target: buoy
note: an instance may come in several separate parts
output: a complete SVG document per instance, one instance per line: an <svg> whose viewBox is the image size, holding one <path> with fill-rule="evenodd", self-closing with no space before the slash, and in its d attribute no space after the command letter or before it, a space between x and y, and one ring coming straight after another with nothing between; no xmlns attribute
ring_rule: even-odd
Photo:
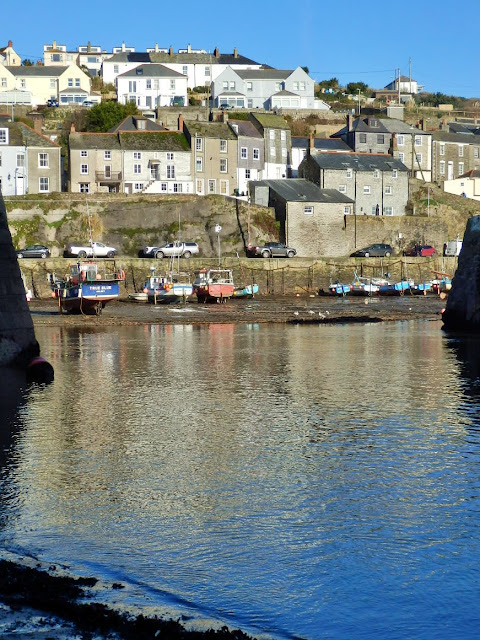
<svg viewBox="0 0 480 640"><path fill-rule="evenodd" d="M54 380L54 370L51 364L46 361L43 357L37 356L27 365L26 374L28 382L34 382L48 384Z"/></svg>

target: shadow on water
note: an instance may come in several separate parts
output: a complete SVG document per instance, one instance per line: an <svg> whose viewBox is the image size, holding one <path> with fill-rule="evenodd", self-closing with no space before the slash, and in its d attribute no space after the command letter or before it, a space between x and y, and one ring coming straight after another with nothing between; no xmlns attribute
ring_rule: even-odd
<svg viewBox="0 0 480 640"><path fill-rule="evenodd" d="M447 346L455 356L459 364L461 376L466 385L465 393L473 397L480 396L480 336L464 334L459 334L446 332L445 336Z"/></svg>

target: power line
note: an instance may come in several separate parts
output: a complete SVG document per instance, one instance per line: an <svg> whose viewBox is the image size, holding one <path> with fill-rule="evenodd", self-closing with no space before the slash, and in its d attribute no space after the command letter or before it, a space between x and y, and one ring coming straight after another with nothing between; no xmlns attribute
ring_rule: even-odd
<svg viewBox="0 0 480 640"><path fill-rule="evenodd" d="M353 70L347 71L333 71L319 70L321 71L313 70L309 72L311 73L318 74L322 73L323 74L363 74L386 73L390 73L395 72L395 69L385 69L387 70L364 71L351 71Z"/></svg>

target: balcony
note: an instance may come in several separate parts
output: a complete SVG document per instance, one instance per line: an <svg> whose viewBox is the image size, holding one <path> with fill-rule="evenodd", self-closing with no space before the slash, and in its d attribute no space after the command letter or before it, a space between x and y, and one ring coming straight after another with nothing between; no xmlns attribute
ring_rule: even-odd
<svg viewBox="0 0 480 640"><path fill-rule="evenodd" d="M104 183L108 184L121 182L122 178L122 172L102 171L95 171L96 183Z"/></svg>

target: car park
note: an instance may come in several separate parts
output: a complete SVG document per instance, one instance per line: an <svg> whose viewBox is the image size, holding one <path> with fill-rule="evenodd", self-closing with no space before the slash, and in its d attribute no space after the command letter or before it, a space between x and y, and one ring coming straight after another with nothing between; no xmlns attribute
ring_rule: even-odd
<svg viewBox="0 0 480 640"><path fill-rule="evenodd" d="M198 244L193 242L172 242L159 246L145 246L142 252L143 257L161 259L165 257L172 257L170 256L189 258L193 255L198 254L200 250Z"/></svg>
<svg viewBox="0 0 480 640"><path fill-rule="evenodd" d="M393 250L390 244L376 243L368 246L364 248L358 250L349 255L352 257L389 257L393 254Z"/></svg>
<svg viewBox="0 0 480 640"><path fill-rule="evenodd" d="M296 249L289 247L285 244L277 242L268 242L263 245L258 246L252 245L248 245L246 253L247 253L247 257L256 257L271 258L276 257L293 258L297 253Z"/></svg>
<svg viewBox="0 0 480 640"><path fill-rule="evenodd" d="M16 250L17 258L40 258L44 259L50 256L50 250L46 247L42 245L30 245L22 249Z"/></svg>
<svg viewBox="0 0 480 640"><path fill-rule="evenodd" d="M415 245L405 250L403 253L404 256L417 257L426 257L433 256L437 253L435 248L430 245L423 245L415 244Z"/></svg>

